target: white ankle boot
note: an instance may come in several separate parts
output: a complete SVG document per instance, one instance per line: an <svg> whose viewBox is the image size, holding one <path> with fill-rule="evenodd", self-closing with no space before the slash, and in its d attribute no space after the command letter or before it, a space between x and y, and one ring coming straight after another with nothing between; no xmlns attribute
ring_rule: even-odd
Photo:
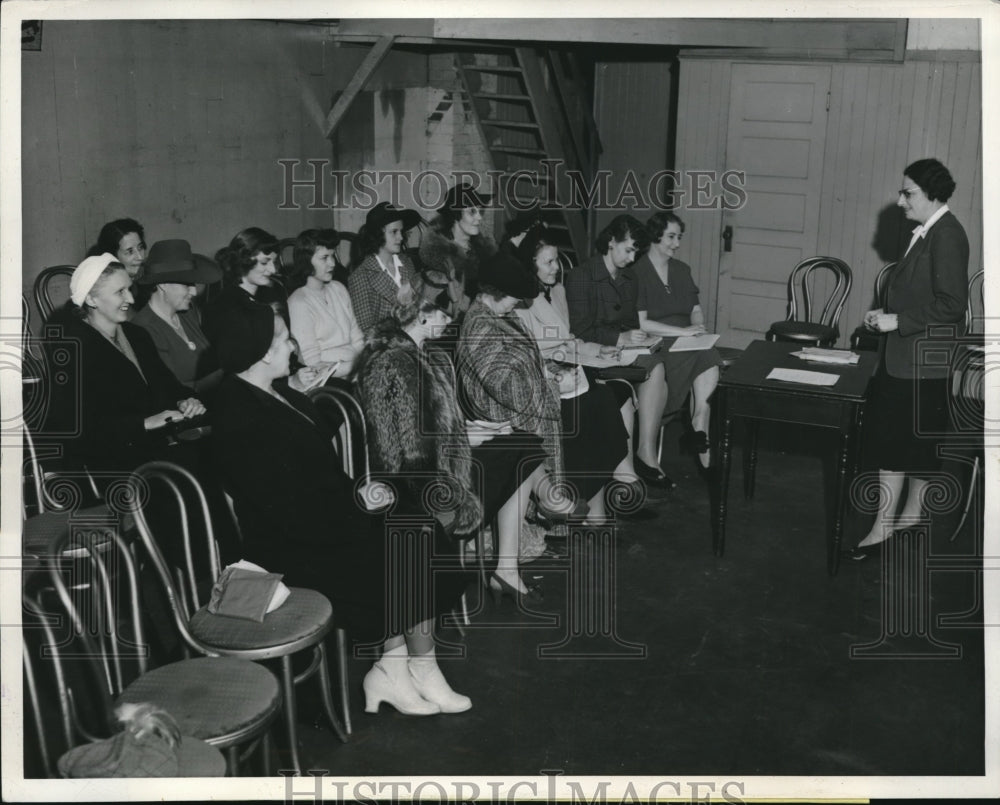
<svg viewBox="0 0 1000 805"><path fill-rule="evenodd" d="M365 712L377 714L381 701L390 704L400 713L417 716L438 714L442 710L437 704L422 697L414 685L408 667L406 645L384 652L381 659L376 662L364 678L363 685L366 701Z"/></svg>
<svg viewBox="0 0 1000 805"><path fill-rule="evenodd" d="M424 655L410 656L408 666L413 685L420 696L438 706L441 713L460 713L468 710L473 706L469 697L454 692L444 677L436 661L435 651L432 649Z"/></svg>

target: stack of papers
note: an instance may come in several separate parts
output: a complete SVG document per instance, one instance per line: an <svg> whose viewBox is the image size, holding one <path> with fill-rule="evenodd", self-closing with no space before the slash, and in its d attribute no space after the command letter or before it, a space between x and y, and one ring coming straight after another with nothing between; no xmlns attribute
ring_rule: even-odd
<svg viewBox="0 0 1000 805"><path fill-rule="evenodd" d="M670 352L695 351L706 350L714 346L720 335L707 333L703 334L690 336L681 336L676 339L669 349Z"/></svg>
<svg viewBox="0 0 1000 805"><path fill-rule="evenodd" d="M834 386L840 377L838 375L826 373L783 368L775 368L768 374L766 379L820 386Z"/></svg>
<svg viewBox="0 0 1000 805"><path fill-rule="evenodd" d="M857 364L860 359L859 355L849 350L828 349L811 347L806 347L799 351L792 354L804 360L831 364L852 365Z"/></svg>

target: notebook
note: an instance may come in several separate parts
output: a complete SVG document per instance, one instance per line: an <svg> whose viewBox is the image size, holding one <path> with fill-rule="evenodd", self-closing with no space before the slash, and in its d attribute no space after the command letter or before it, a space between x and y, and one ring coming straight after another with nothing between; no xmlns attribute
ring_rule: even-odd
<svg viewBox="0 0 1000 805"><path fill-rule="evenodd" d="M671 352L696 351L711 349L714 345L721 335L705 333L700 335L690 336L679 336L668 350Z"/></svg>

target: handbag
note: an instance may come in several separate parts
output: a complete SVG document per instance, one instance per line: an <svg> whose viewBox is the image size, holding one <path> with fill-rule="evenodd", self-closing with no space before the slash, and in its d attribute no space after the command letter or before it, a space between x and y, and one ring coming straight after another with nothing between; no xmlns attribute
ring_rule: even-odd
<svg viewBox="0 0 1000 805"><path fill-rule="evenodd" d="M648 369L642 366L631 364L633 365L604 367L597 369L597 377L599 381L618 380L623 380L632 383L643 383L648 377Z"/></svg>

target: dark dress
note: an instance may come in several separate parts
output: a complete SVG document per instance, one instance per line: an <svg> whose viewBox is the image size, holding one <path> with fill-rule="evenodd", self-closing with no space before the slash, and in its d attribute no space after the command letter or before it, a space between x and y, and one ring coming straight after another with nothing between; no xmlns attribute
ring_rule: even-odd
<svg viewBox="0 0 1000 805"><path fill-rule="evenodd" d="M216 458L225 488L231 496L243 537L243 557L273 572L283 573L286 584L316 589L333 600L338 617L349 626L355 640L377 642L452 608L464 589L469 577L459 568L453 545L438 526L430 537L420 526L434 522L426 518L420 523L405 518L394 525L392 515L367 513L355 499L355 482L343 473L330 433L307 396L282 388L287 404L238 377L230 376L220 386L214 411L213 437ZM433 555L435 567L433 575L429 564Z"/></svg>
<svg viewBox="0 0 1000 805"><path fill-rule="evenodd" d="M669 293L666 289L647 255L643 255L632 267L637 283L637 311L646 311L649 320L670 326L683 327L691 326L690 315L693 308L699 304L698 289L693 280L690 267L682 261L670 259L668 265ZM716 349L670 353L669 348L676 341L676 337L664 337L660 351L666 354L663 362L668 390L668 399L664 413L674 412L682 406L690 391L695 378L714 367L723 365L722 357Z"/></svg>
<svg viewBox="0 0 1000 805"><path fill-rule="evenodd" d="M165 430L146 431L145 418L176 407L180 401L192 396L191 390L180 383L164 364L150 336L140 327L124 321L120 326L138 360L139 368L108 339L92 326L79 319L66 317L62 323L62 336L48 340L46 348L64 381L56 380L52 387L53 408L47 422L48 433L59 433L64 456L58 469L67 473L90 472L101 494L115 481L124 479L128 473L149 460L166 457L177 460L181 451L166 453Z"/></svg>
<svg viewBox="0 0 1000 805"><path fill-rule="evenodd" d="M969 244L963 226L947 211L909 250L891 272L886 285L887 303L886 312L898 314L898 329L887 334L866 410L864 426L864 466L870 470L879 469L925 476L941 468L937 449L948 426L949 395L949 362L940 358L955 349L954 338L938 335L928 337L928 326L952 324L952 332L960 332L967 303Z"/></svg>

